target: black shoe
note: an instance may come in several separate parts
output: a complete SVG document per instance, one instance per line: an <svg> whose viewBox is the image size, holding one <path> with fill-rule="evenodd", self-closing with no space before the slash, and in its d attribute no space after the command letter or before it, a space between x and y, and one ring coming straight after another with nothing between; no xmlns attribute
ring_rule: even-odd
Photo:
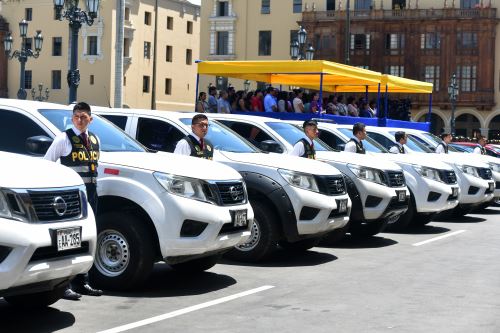
<svg viewBox="0 0 500 333"><path fill-rule="evenodd" d="M92 296L100 296L104 293L103 292L102 290L92 288L88 283L84 284L80 287L75 289L80 293L80 294Z"/></svg>
<svg viewBox="0 0 500 333"><path fill-rule="evenodd" d="M73 300L79 300L82 296L82 295L76 292L69 288L67 288L64 292L62 299Z"/></svg>

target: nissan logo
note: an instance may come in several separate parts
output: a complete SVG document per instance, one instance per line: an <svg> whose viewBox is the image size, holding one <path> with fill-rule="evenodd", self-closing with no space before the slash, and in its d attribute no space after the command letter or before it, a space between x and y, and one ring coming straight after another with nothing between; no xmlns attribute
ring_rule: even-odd
<svg viewBox="0 0 500 333"><path fill-rule="evenodd" d="M235 186L230 186L229 190L229 194L230 194L232 199L234 200L232 201L235 201L239 199L240 193L236 188Z"/></svg>
<svg viewBox="0 0 500 333"><path fill-rule="evenodd" d="M66 213L67 209L67 204L63 198L59 196L55 197L52 205L54 209L54 210L58 216L62 216Z"/></svg>

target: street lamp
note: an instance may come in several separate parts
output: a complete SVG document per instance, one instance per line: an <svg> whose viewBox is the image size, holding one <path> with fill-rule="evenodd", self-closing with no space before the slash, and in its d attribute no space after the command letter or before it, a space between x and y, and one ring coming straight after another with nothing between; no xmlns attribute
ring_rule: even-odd
<svg viewBox="0 0 500 333"><path fill-rule="evenodd" d="M49 90L47 87L45 90L45 96L42 95L43 88L43 84L39 82L38 87L39 94L40 95L36 96L36 92L35 88L32 88L31 91L31 95L33 100L41 101L45 101L48 100L49 96Z"/></svg>
<svg viewBox="0 0 500 333"><path fill-rule="evenodd" d="M452 76L448 87L448 91L449 97L451 103L452 111L450 123L451 134L454 136L455 134L455 111L456 103L459 92L457 81L455 72Z"/></svg>
<svg viewBox="0 0 500 333"><path fill-rule="evenodd" d="M297 40L292 41L290 45L290 55L293 60L313 60L315 51L312 45L310 43L308 47L304 52L307 39L307 31L301 26L299 26L299 30L297 34Z"/></svg>
<svg viewBox="0 0 500 333"><path fill-rule="evenodd" d="M250 82L249 80L245 80L244 83L244 89L245 93L249 91L250 87Z"/></svg>
<svg viewBox="0 0 500 333"><path fill-rule="evenodd" d="M25 100L27 96L25 89L25 65L29 57L38 58L42 49L43 41L43 37L41 34L41 30L37 30L34 40L35 51L26 47L26 39L28 27L28 22L23 19L19 24L20 35L22 39L21 46L21 50L16 50L12 52L13 40L11 33L9 31L3 41L4 49L5 54L10 60L14 58L18 59L20 63L20 87L17 93L17 98L20 99Z"/></svg>
<svg viewBox="0 0 500 333"><path fill-rule="evenodd" d="M69 25L71 29L71 46L70 69L67 75L67 81L70 89L69 94L69 103L74 103L77 99L77 89L80 82L80 76L78 68L77 70L78 60L78 34L82 24L86 24L91 27L96 17L97 19L97 14L100 0L85 0L87 12L78 7L79 3L79 0L69 0L66 5L66 9L63 13L63 9L65 6L65 0L54 0L54 6L56 13L56 18L61 21L65 19L69 21Z"/></svg>

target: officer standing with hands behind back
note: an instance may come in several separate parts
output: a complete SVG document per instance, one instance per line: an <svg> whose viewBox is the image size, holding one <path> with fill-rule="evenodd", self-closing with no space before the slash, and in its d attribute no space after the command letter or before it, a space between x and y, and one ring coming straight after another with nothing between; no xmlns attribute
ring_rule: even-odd
<svg viewBox="0 0 500 333"><path fill-rule="evenodd" d="M91 108L87 103L79 102L74 106L73 110L72 119L73 127L58 135L49 148L44 158L55 162L60 159L61 164L71 168L81 176L86 187L87 193L88 201L95 214L97 213L97 168L100 151L99 150L99 142L96 136L87 129L92 121ZM94 296L98 296L102 295L102 291L91 287L88 282L88 274L77 275L65 292L63 298L72 300L76 300L80 298L82 294Z"/></svg>
<svg viewBox="0 0 500 333"><path fill-rule="evenodd" d="M212 160L213 158L213 146L208 140L204 139L208 132L209 124L208 118L203 114L196 114L192 119L192 125L191 123L192 132L178 142L174 151L174 154L186 155L196 157Z"/></svg>
<svg viewBox="0 0 500 333"><path fill-rule="evenodd" d="M344 150L346 152L356 153L360 154L364 154L367 152L366 151L363 146L363 140L366 139L367 134L366 131L366 127L364 123L362 123L358 122L353 125L353 133L354 137L349 140L346 144Z"/></svg>
<svg viewBox="0 0 500 333"><path fill-rule="evenodd" d="M406 154L406 151L404 146L407 142L407 136L405 132L403 131L399 131L395 133L395 139L397 144L389 149L389 152L395 154Z"/></svg>
<svg viewBox="0 0 500 333"><path fill-rule="evenodd" d="M318 134L317 122L313 120L306 120L303 124L303 128L307 138L302 138L295 144L293 149L289 155L302 157L311 159L315 159L314 139L317 138Z"/></svg>

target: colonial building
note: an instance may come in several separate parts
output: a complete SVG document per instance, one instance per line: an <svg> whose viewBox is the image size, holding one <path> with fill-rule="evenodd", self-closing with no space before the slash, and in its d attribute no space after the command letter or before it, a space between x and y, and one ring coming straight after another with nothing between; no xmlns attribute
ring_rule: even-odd
<svg viewBox="0 0 500 333"><path fill-rule="evenodd" d="M83 25L80 31L78 43L78 67L80 71L80 84L78 90L78 100L84 100L97 105L160 109L165 110L193 110L195 101L196 70L195 61L199 55L200 7L185 0L101 0L101 6L97 18L92 26ZM20 49L18 22L24 18L29 22L28 37L33 37L36 30L42 30L44 44L40 57L36 59L30 58L26 64L25 85L30 99L30 90L41 83L50 90L49 102L68 103L68 86L66 82L66 74L69 67L69 22L55 20L53 0L21 0L4 2L0 13L9 24L14 40L14 50ZM14 59L8 62L8 96L14 99L19 88L19 62ZM2 91L2 80L4 71L0 71L0 95ZM1 47L0 67L3 63L3 47ZM2 36L2 24L0 20L0 36ZM80 6L85 7L85 1L80 1ZM124 9L118 5L124 1ZM123 41L117 39L122 34ZM123 25L123 34L119 33Z"/></svg>
<svg viewBox="0 0 500 333"><path fill-rule="evenodd" d="M7 97L7 62L8 64L7 58L4 52L0 52L0 98L4 98ZM4 20L2 16L0 16L0 42L5 37L6 33L8 30L8 25L6 21Z"/></svg>
<svg viewBox="0 0 500 333"><path fill-rule="evenodd" d="M430 82L436 87L433 96L433 130L438 133L449 128L451 114L448 87L453 72L457 77L459 90L456 113L456 135L472 136L476 131L493 137L500 134L500 85L500 43L497 39L498 17L495 0L439 0L350 0L349 25L347 25L347 0L324 0L312 1L290 0L264 0L260 1L236 0L206 0L202 5L201 59L233 59L242 60L289 59L289 46L294 37L299 23L308 31L308 42L316 49L315 58L345 63L389 74ZM424 120L428 109L429 96L411 95L413 120ZM231 52L226 53L224 39L218 39L218 31L229 31L228 44ZM220 20L227 22L222 29ZM232 9L226 12L220 8ZM390 96L395 98L408 96Z"/></svg>

